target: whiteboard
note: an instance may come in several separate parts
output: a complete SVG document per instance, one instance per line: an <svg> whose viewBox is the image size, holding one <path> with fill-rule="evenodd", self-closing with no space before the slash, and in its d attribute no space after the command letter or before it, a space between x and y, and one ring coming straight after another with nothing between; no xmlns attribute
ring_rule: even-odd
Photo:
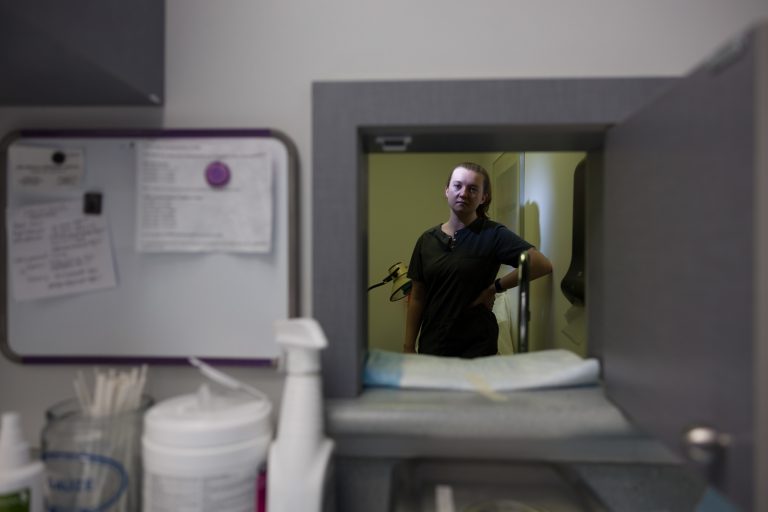
<svg viewBox="0 0 768 512"><path fill-rule="evenodd" d="M0 346L7 357L23 363L72 362L184 362L192 355L214 361L250 364L268 362L280 355L273 334L274 320L297 316L297 297L296 161L294 145L282 134L269 130L208 130L58 131L26 130L7 135L0 145L0 160L6 177L2 180L4 205L3 248L5 318ZM137 149L154 142L203 142L219 151L224 162L231 148L246 145L264 155L271 174L268 199L271 233L268 248L259 252L216 250L146 252L137 245L137 174ZM9 258L9 250L17 245L9 240L9 217L22 209L64 200L86 202L86 194L95 192L100 198L102 216L114 266L115 285L107 288L20 300L12 284L19 281L17 264ZM82 173L66 187L49 194L24 189L11 175L9 156L32 146L82 156ZM242 171L237 164L231 167L232 177Z"/></svg>

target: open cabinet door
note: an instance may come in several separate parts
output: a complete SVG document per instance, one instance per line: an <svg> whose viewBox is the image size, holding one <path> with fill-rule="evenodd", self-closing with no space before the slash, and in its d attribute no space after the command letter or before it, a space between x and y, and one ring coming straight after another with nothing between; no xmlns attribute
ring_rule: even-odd
<svg viewBox="0 0 768 512"><path fill-rule="evenodd" d="M639 427L655 435L704 472L708 480L744 510L768 510L766 409L768 405L766 384L768 341L766 334L766 242L768 226L765 211L768 203L766 141L768 82L768 23L738 38L647 107L608 131L605 149L601 298L600 332L607 394Z"/></svg>

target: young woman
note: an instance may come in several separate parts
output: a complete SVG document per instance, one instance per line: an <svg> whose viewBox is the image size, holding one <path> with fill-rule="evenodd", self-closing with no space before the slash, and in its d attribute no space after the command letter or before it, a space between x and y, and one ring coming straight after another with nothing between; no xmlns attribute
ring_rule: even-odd
<svg viewBox="0 0 768 512"><path fill-rule="evenodd" d="M424 232L417 241L409 266L408 276L413 280L407 314L404 352L415 353L418 339L418 353L470 358L497 354L498 325L492 310L495 294L518 285L517 269L496 280L501 263L517 267L522 251L529 251L531 280L552 273L551 262L530 244L504 226L489 219L487 213L491 200L491 187L488 173L482 166L466 161L453 169L446 186L445 193L450 212L447 221Z"/></svg>

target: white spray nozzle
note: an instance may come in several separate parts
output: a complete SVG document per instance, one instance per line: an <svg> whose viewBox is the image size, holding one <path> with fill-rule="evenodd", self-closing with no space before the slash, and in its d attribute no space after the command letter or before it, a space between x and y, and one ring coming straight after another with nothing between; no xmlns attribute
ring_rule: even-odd
<svg viewBox="0 0 768 512"><path fill-rule="evenodd" d="M266 401L267 397L259 390L237 379L214 368L195 357L189 357L188 360L191 364L199 369L203 375L207 377L211 380L228 388L235 390L240 390Z"/></svg>
<svg viewBox="0 0 768 512"><path fill-rule="evenodd" d="M322 329L317 321L311 318L295 318L284 320L278 320L274 323L277 342L284 347L287 355L286 368L287 373L317 373L320 369L319 351L328 345L327 339Z"/></svg>
<svg viewBox="0 0 768 512"><path fill-rule="evenodd" d="M20 415L16 412L8 412L3 414L0 423L0 470L7 469L15 469L25 465L30 461L29 452L29 448L23 436L22 432Z"/></svg>

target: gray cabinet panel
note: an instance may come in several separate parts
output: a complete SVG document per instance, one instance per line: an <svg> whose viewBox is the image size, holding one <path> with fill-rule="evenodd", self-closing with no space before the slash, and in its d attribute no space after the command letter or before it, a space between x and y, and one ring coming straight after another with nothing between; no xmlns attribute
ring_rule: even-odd
<svg viewBox="0 0 768 512"><path fill-rule="evenodd" d="M26 0L22 2L0 2L0 70L4 76L0 83L0 105L162 105L164 98L165 0L134 0L127 2L116 0Z"/></svg>
<svg viewBox="0 0 768 512"><path fill-rule="evenodd" d="M605 130L623 119L666 89L675 80L667 78L601 78L597 79L551 79L386 82L320 82L313 84L313 298L313 316L320 322L331 344L323 353L324 393L329 397L354 397L360 393L363 362L367 352L367 190L366 147L380 135L410 135L417 151L444 151L446 139L455 144L452 151L514 151L535 149L539 151L582 151L602 146Z"/></svg>
<svg viewBox="0 0 768 512"><path fill-rule="evenodd" d="M756 481L752 472L756 461L754 401L755 395L753 361L756 343L755 276L757 265L754 209L757 170L756 99L759 93L755 76L758 62L767 55L756 32L739 39L651 104L608 132L605 149L603 269L601 331L605 381L608 395L640 426L682 452L682 435L692 426L707 426L730 437L722 465L712 468L711 480L747 511L753 509Z"/></svg>

